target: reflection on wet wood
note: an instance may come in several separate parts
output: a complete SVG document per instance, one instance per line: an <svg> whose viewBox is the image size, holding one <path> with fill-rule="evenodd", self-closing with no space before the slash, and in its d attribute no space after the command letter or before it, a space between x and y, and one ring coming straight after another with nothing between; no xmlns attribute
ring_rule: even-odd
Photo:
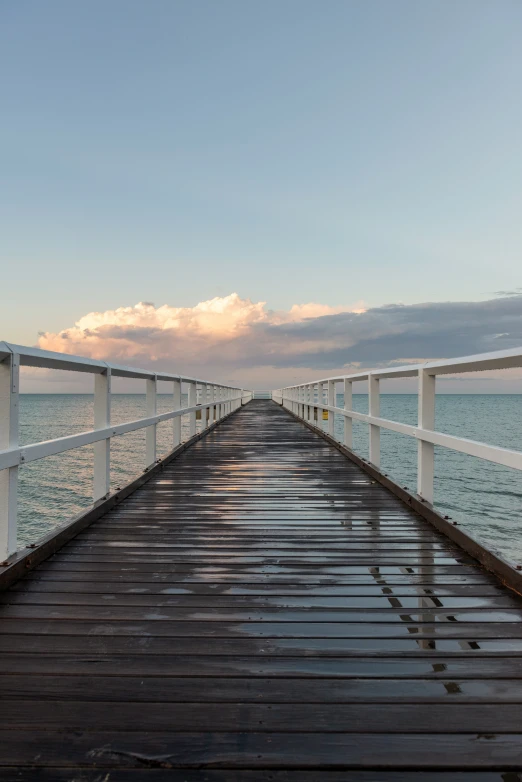
<svg viewBox="0 0 522 782"><path fill-rule="evenodd" d="M3 737L0 759L2 780L141 780L323 782L418 779L412 769L423 770L422 782L519 782L522 753L522 601L482 570L472 559L326 443L271 402L255 401L227 420L129 498L0 597L0 689Z"/></svg>

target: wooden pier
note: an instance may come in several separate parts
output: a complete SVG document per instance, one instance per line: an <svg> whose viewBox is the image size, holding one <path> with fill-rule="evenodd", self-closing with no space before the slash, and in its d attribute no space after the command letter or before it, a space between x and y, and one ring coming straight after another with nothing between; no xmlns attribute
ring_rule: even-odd
<svg viewBox="0 0 522 782"><path fill-rule="evenodd" d="M272 401L255 400L236 411L122 502L9 589L0 599L1 780L17 781L168 782L177 781L374 782L394 781L519 782L522 765L522 600L366 472Z"/></svg>

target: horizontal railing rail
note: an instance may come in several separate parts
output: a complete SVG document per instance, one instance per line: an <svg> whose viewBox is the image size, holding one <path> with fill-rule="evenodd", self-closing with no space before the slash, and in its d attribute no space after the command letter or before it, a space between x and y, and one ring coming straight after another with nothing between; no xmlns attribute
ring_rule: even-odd
<svg viewBox="0 0 522 782"><path fill-rule="evenodd" d="M522 348L509 350L487 353L458 358L390 368L373 370L323 379L286 387L272 392L272 399L287 408L301 419L321 430L322 411L328 411L328 434L334 438L334 414L341 415L344 427L343 444L353 451L353 420L369 424L369 463L380 470L380 432L382 428L415 438L418 442L417 471L417 493L422 502L433 506L434 498L434 445L441 446L518 470L522 470L522 452L435 431L435 398L436 376L522 367ZM418 377L418 422L415 426L380 417L380 380L406 377ZM352 407L353 382L368 381L368 414L356 412ZM336 407L337 386L341 382L344 394L344 408Z"/></svg>
<svg viewBox="0 0 522 782"><path fill-rule="evenodd" d="M146 430L146 471L157 462L157 425L170 419L173 423L172 442L173 449L181 444L181 416L189 415L189 437L196 435L196 419L198 411L209 410L202 418L203 428L208 427L252 399L252 391L209 380L118 365L82 357L0 342L0 559L5 560L17 551L18 505L18 469L24 464L88 445L94 445L93 487L93 502L97 503L106 498L110 491L110 447L112 438L142 429ZM94 426L92 430L23 446L19 445L19 376L21 366L46 368L94 374ZM111 382L114 377L145 379L146 383L146 417L111 426ZM173 383L172 410L157 413L157 384L164 381ZM188 406L181 407L183 383L188 391Z"/></svg>
<svg viewBox="0 0 522 782"><path fill-rule="evenodd" d="M269 400L273 397L271 391L266 391L256 390L258 391L254 391L253 398L256 399L260 399Z"/></svg>

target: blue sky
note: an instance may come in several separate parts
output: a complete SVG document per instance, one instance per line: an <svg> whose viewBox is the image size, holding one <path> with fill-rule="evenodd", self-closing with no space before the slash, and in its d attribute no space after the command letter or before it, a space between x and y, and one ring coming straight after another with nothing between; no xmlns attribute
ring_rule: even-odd
<svg viewBox="0 0 522 782"><path fill-rule="evenodd" d="M0 0L1 178L0 204L2 284L1 337L33 345L39 331L59 333L90 312L113 310L145 301L185 308L235 292L278 311L311 301L334 307L364 301L370 309L386 304L486 300L497 290L515 290L522 282L522 100L522 4L517 0L345 1L265 0L261 2L148 0L60 1Z"/></svg>

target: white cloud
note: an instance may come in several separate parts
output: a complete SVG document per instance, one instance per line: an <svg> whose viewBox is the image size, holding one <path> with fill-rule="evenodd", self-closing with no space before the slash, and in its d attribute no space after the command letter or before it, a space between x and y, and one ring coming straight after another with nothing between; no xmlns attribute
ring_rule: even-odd
<svg viewBox="0 0 522 782"><path fill-rule="evenodd" d="M192 362L196 356L204 358L220 344L231 343L247 337L258 325L275 326L343 312L361 311L361 303L353 307L334 307L313 303L294 305L288 312L267 310L265 301L255 303L234 293L224 297L219 297L199 303L193 307L176 307L165 305L156 308L153 304L142 302L135 305L102 312L92 312L81 317L74 326L55 333L44 333L39 336L38 346L44 349L83 355L98 359L155 361L186 358ZM315 343L312 341L302 347L308 349Z"/></svg>
<svg viewBox="0 0 522 782"><path fill-rule="evenodd" d="M198 303L195 307L156 306L145 302L104 312L92 312L83 316L71 327L56 333L44 333L39 337L38 347L173 372L180 372L250 387L269 388L334 374L346 374L357 369L477 353L522 345L522 296L509 296L481 302L450 302L389 306L366 309L362 303L336 307L313 302L293 305L288 311L269 310L264 302L254 302L234 294ZM511 390L522 390L513 384Z"/></svg>

